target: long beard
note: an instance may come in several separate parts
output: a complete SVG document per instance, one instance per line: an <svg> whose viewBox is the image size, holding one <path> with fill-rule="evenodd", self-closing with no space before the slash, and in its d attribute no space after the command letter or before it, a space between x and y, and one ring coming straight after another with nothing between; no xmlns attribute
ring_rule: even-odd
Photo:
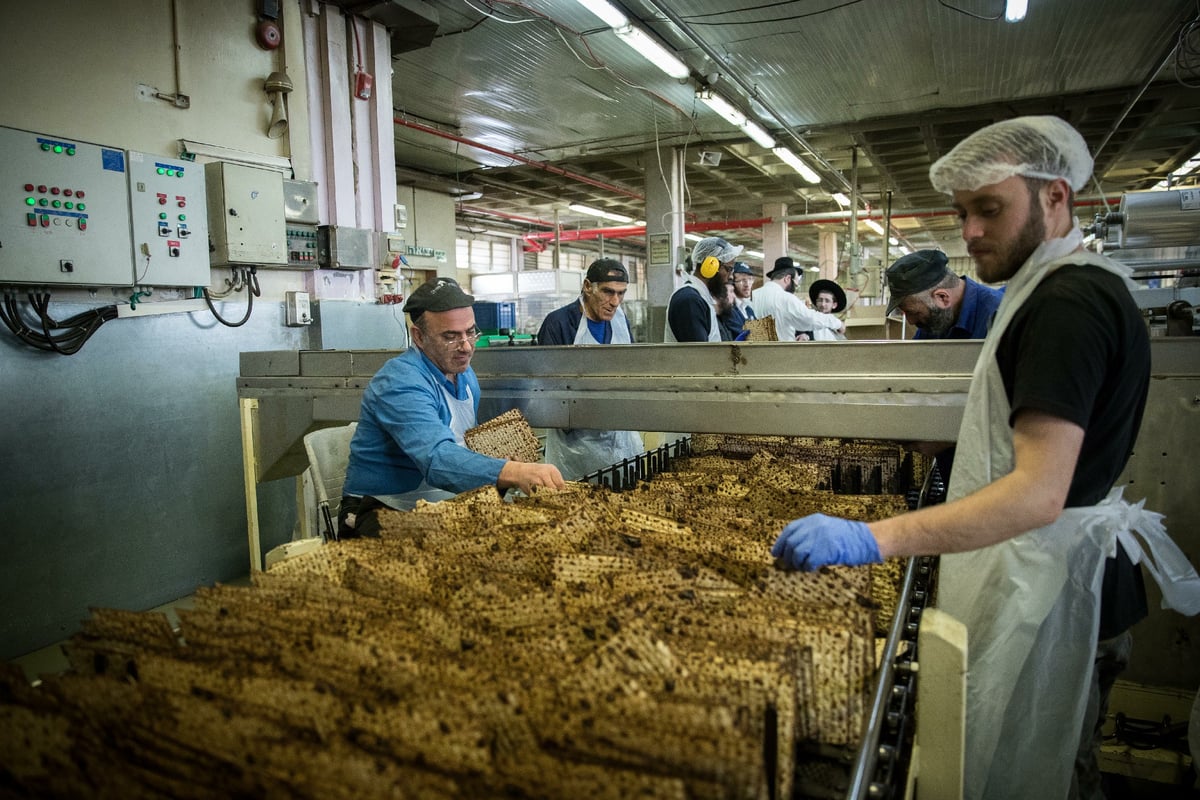
<svg viewBox="0 0 1200 800"><path fill-rule="evenodd" d="M939 337L948 332L953 326L955 322L955 313L953 309L933 306L929 309L928 319L924 327L931 335Z"/></svg>

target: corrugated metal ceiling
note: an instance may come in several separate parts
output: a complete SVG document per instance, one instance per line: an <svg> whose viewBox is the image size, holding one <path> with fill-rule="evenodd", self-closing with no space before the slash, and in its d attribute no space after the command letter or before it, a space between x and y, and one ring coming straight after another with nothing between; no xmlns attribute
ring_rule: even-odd
<svg viewBox="0 0 1200 800"><path fill-rule="evenodd" d="M674 81L624 45L612 31L574 0L432 0L440 25L431 45L395 56L393 86L397 117L593 179L589 184L401 125L396 127L396 154L402 182L483 194L463 207L459 219L477 228L503 228L505 219L468 210L551 221L556 210L567 227L594 227L596 222L566 211L569 202L580 202L641 218L645 169L658 170L656 148L687 147L688 220L701 222L761 218L764 203L786 203L791 214L840 210L830 197L850 180L852 152L858 151L858 189L866 202L878 207L890 200L895 212L946 205L928 184L928 166L968 133L995 120L1026 113L1059 113L1080 128L1093 149L1109 138L1096 164L1105 194L1147 188L1200 149L1200 88L1200 57L1200 32L1193 28L1175 54L1185 23L1200 16L1198 0L1030 0L1027 19L1011 25L998 18L1002 0L808 0L734 4L721 0L628 0L620 7L689 65L691 79ZM800 154L797 135L827 162L815 187L695 99L695 91L710 83ZM936 217L896 223L913 245L956 248L953 219ZM817 225L792 228L793 252L814 253ZM698 164L701 150L721 153L719 167ZM729 231L736 241L755 245L757 230ZM1128 107L1147 80L1151 83L1138 102Z"/></svg>

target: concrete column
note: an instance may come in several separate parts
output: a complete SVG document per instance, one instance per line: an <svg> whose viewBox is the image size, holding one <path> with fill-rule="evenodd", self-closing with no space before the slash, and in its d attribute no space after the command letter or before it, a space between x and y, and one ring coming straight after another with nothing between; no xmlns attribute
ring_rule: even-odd
<svg viewBox="0 0 1200 800"><path fill-rule="evenodd" d="M836 280L838 273L838 234L836 230L821 230L818 235L819 239L819 244L818 248L819 258L820 277L832 280Z"/></svg>
<svg viewBox="0 0 1200 800"><path fill-rule="evenodd" d="M761 227L764 274L772 268L776 259L787 254L789 244L787 223L781 220L787 215L787 205L782 203L771 203L762 205L762 216L774 220Z"/></svg>
<svg viewBox="0 0 1200 800"><path fill-rule="evenodd" d="M684 157L682 147L661 153L662 169L645 169L645 218L647 226L647 341L662 343L665 327L667 301L675 288L675 268L683 264L689 249L683 237L684 229L683 203L684 189ZM661 155L654 151L647 151L643 156L647 163L658 163Z"/></svg>

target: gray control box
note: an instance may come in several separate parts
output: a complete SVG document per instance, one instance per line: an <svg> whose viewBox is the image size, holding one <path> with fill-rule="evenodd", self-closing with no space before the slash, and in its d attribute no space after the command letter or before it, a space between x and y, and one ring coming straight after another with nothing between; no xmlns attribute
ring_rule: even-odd
<svg viewBox="0 0 1200 800"><path fill-rule="evenodd" d="M212 267L237 266L286 267L288 263L282 175L277 171L222 162L205 164L208 215L211 243L210 259Z"/></svg>
<svg viewBox="0 0 1200 800"><path fill-rule="evenodd" d="M318 226L317 233L317 251L318 263L321 268L350 270L369 269L374 265L371 252L374 235L370 230L341 226Z"/></svg>

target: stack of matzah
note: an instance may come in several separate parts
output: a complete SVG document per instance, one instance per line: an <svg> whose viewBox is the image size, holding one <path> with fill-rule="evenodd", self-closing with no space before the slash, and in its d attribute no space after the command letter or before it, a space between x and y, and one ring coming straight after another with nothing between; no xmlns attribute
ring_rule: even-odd
<svg viewBox="0 0 1200 800"><path fill-rule="evenodd" d="M466 446L473 451L496 458L532 463L540 460L540 449L537 439L528 423L518 409L512 409L488 421L466 431L464 437Z"/></svg>
<svg viewBox="0 0 1200 800"><path fill-rule="evenodd" d="M872 570L839 568L799 574L775 569L768 547L790 515L822 508L870 519L895 512L898 498L841 496L791 486L771 489L763 475L807 474L785 458L765 454L751 459L692 459L687 472L665 475L624 494L578 484L504 504L491 492L474 492L412 512L381 511L381 538L334 542L256 576L254 587L202 589L174 632L160 616L98 610L69 647L73 671L30 688L16 672L0 672L0 763L5 787L20 796L545 797L753 798L792 797L796 748L853 748L862 734L874 663L877 588Z"/></svg>

